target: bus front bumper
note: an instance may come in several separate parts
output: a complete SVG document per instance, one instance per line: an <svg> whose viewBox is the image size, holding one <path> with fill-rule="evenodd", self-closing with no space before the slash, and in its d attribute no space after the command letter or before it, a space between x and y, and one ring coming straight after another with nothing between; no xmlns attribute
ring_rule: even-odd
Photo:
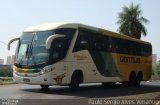
<svg viewBox="0 0 160 105"><path fill-rule="evenodd" d="M51 85L55 84L52 78L51 79L52 75L51 73L46 73L41 75L35 76L30 77L32 76L21 76L17 75L14 71L13 73L13 77L15 78L13 78L16 83L32 84L35 85Z"/></svg>

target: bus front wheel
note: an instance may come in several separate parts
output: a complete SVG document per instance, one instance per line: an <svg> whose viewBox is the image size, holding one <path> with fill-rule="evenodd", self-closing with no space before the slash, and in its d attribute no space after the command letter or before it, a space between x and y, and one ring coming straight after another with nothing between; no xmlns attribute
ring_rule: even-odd
<svg viewBox="0 0 160 105"><path fill-rule="evenodd" d="M81 71L78 71L74 72L71 79L71 83L69 85L69 89L75 91L73 90L77 90L79 88L79 84L83 82L83 75Z"/></svg>
<svg viewBox="0 0 160 105"><path fill-rule="evenodd" d="M104 87L112 87L117 83L115 82L103 82L102 85Z"/></svg>
<svg viewBox="0 0 160 105"><path fill-rule="evenodd" d="M49 85L41 85L39 86L43 89L48 89L49 87Z"/></svg>

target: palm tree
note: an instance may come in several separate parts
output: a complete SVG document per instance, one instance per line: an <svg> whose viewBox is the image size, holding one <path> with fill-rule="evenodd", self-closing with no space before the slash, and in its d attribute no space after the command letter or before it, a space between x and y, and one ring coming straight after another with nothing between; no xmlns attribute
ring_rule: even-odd
<svg viewBox="0 0 160 105"><path fill-rule="evenodd" d="M118 19L117 24L119 24L120 25L118 29L119 32L121 33L129 36L132 37L139 39L141 38L141 34L142 35L146 36L147 35L147 31L144 25L142 24L145 23L149 23L149 20L145 19L147 18L142 17L142 10L140 9L140 5L138 4L139 5L134 5L132 2L131 4L128 8L127 6L122 7L122 13L121 11L118 15Z"/></svg>

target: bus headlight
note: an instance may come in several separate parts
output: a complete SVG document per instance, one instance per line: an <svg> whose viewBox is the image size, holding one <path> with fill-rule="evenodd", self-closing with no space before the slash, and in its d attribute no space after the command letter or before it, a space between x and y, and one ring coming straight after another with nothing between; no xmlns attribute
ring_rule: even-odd
<svg viewBox="0 0 160 105"><path fill-rule="evenodd" d="M40 74L44 74L52 71L56 68L54 67L55 68L43 69L41 70Z"/></svg>
<svg viewBox="0 0 160 105"><path fill-rule="evenodd" d="M44 74L44 71L41 71L40 73L41 75Z"/></svg>

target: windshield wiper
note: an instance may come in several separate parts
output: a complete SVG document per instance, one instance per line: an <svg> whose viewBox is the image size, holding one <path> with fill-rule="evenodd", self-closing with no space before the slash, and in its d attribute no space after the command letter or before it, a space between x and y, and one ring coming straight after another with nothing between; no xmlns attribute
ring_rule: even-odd
<svg viewBox="0 0 160 105"><path fill-rule="evenodd" d="M28 53L29 49L29 45L27 45L27 48L24 55L22 57L19 62L19 65L22 64L24 58L27 58Z"/></svg>
<svg viewBox="0 0 160 105"><path fill-rule="evenodd" d="M28 43L27 48L25 54L26 56L24 57L27 57L29 50L29 45Z"/></svg>
<svg viewBox="0 0 160 105"><path fill-rule="evenodd" d="M35 42L34 43L34 38L36 34L36 32L32 39L28 52L28 55L27 66L29 62L29 58L32 58L33 64L36 65L35 59L33 55L33 45Z"/></svg>

